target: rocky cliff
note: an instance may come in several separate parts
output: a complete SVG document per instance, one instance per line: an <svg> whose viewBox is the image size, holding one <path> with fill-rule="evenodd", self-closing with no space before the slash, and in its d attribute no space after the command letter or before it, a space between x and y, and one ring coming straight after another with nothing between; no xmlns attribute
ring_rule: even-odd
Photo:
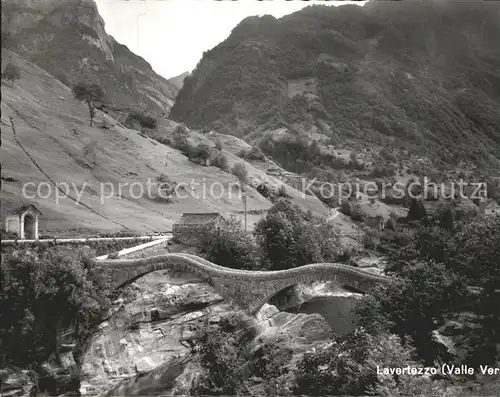
<svg viewBox="0 0 500 397"><path fill-rule="evenodd" d="M69 2L61 0L7 0L2 2L2 47L10 49L48 72L69 86L83 78L89 78L99 81L106 91L108 101L118 107L135 108L144 108L160 113L167 113L173 104L178 88L154 72L150 64L130 51L127 47L118 43L106 33L104 23L93 0L77 0Z"/></svg>
<svg viewBox="0 0 500 397"><path fill-rule="evenodd" d="M179 75L168 79L169 83L173 84L174 86L178 88L178 90L182 89L182 88L184 84L184 79L190 75L190 72L185 72Z"/></svg>

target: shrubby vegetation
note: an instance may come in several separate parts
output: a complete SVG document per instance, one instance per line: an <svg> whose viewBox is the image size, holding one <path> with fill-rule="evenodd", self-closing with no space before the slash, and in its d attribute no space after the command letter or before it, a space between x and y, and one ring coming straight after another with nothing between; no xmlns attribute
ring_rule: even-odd
<svg viewBox="0 0 500 397"><path fill-rule="evenodd" d="M334 262L338 254L339 247L338 236L331 224L315 221L310 213L305 213L298 207L285 200L279 200L269 211L265 218L261 219L255 226L255 235L258 243L268 263L268 268L272 270L281 270L312 263L329 262Z"/></svg>
<svg viewBox="0 0 500 397"><path fill-rule="evenodd" d="M318 346L302 355L294 366L291 362L292 352L289 348L269 343L263 343L254 351L249 351L249 343L255 336L255 330L241 319L223 320L217 328L206 323L200 324L195 332L195 344L192 352L197 354L202 376L193 385L190 391L194 395L251 395L257 390L266 395L275 396L298 395L316 396L337 395L363 396L368 394L393 396L406 395L412 396L423 395L435 397L442 396L445 389L444 382L432 382L426 377L411 375L393 376L389 375L377 376L377 367L404 368L408 366L420 367L424 364L414 361L412 348L404 344L399 337L387 333L371 334L361 327L349 334L341 337L332 337L331 341Z"/></svg>
<svg viewBox="0 0 500 397"><path fill-rule="evenodd" d="M421 395L438 397L443 395L444 388L438 383L429 385L429 380L415 375L389 376L383 376L377 375L377 365L381 368L391 368L422 367L423 363L415 362L412 348L405 344L395 335L384 333L373 335L369 333L362 327L358 327L355 331L342 337L336 337L329 343L305 354L299 362L295 371L295 382L292 390L293 394L317 396L332 395L343 395L362 396L367 394L396 396L405 395L412 396Z"/></svg>
<svg viewBox="0 0 500 397"><path fill-rule="evenodd" d="M262 152L258 147L254 146L251 146L253 147L249 150L242 149L238 154L238 157L249 160L265 161L266 159L265 155Z"/></svg>
<svg viewBox="0 0 500 397"><path fill-rule="evenodd" d="M176 188L177 184L171 179L163 173L158 176L154 179L157 183L158 193L156 197L157 200L167 203L171 203L176 194Z"/></svg>
<svg viewBox="0 0 500 397"><path fill-rule="evenodd" d="M391 241L395 249L386 250L389 260L389 270L399 277L390 287L374 292L373 296L367 298L362 312L366 327L389 330L403 337L411 337L419 357L430 364L436 359L450 360L449 356L435 340L433 333L448 320L458 319L463 311L473 311L474 319L467 325L460 341L461 348L467 352L466 362L470 365L491 364L498 362L499 354L497 347L500 342L500 314L496 302L499 296L497 289L500 283L500 217L485 217L467 224L459 223L452 228L442 224L421 225L415 230L404 230ZM471 298L467 285L480 288L477 298Z"/></svg>
<svg viewBox="0 0 500 397"><path fill-rule="evenodd" d="M77 338L82 336L94 326L109 303L104 282L96 271L82 255L42 246L37 249L18 250L9 254L2 254L1 270L0 309L0 332L2 363L9 363L22 366L39 364L47 359L58 347L58 339L62 332L72 328Z"/></svg>
<svg viewBox="0 0 500 397"><path fill-rule="evenodd" d="M260 142L260 148L262 152L279 162L285 168L290 171L300 173L306 173L311 171L316 167L324 167L333 169L358 168L363 167L359 164L348 163L344 160L322 150L316 141L310 142L305 138L301 137L296 137L275 141L270 137L265 137Z"/></svg>
<svg viewBox="0 0 500 397"><path fill-rule="evenodd" d="M222 170L223 171L228 172L229 170L229 163L227 157L221 152L215 152L210 159L210 164Z"/></svg>
<svg viewBox="0 0 500 397"><path fill-rule="evenodd" d="M198 355L199 364L202 370L201 378L195 383L190 391L194 395L251 395L251 387L257 385L261 388L266 395L283 395L284 389L280 387L288 371L285 365L290 361L292 352L288 349L280 349L268 343L264 343L255 351L251 351L248 344L256 335L254 328L248 328L242 318L224 319L217 327L211 326L208 322L201 324L195 331L195 337L196 343L192 352Z"/></svg>
<svg viewBox="0 0 500 397"><path fill-rule="evenodd" d="M257 246L252 238L245 233L241 226L241 222L235 219L229 219L227 227L219 232L212 232L206 234L202 247L202 253L206 256L208 260L217 264L231 268L251 270L255 270L261 268L261 258Z"/></svg>
<svg viewBox="0 0 500 397"><path fill-rule="evenodd" d="M162 137L156 139L161 143L173 147L178 150L179 150L192 161L201 165L212 165L226 172L229 172L229 163L227 158L223 152L223 145L219 138L215 144L215 148L203 143L196 145L187 140L189 135L187 129L182 125L178 125L174 131L173 139Z"/></svg>
<svg viewBox="0 0 500 397"><path fill-rule="evenodd" d="M143 112L131 111L128 115L124 124L130 128L134 127L134 123L138 123L140 127L149 129L153 129L157 128L157 119L154 117Z"/></svg>
<svg viewBox="0 0 500 397"><path fill-rule="evenodd" d="M261 195L269 200L273 203L277 202L280 198L290 198L286 190L285 184L281 184L279 188L277 189L272 187L265 183L260 183L260 184L256 186L256 189Z"/></svg>
<svg viewBox="0 0 500 397"><path fill-rule="evenodd" d="M256 224L253 236L245 234L239 221L231 220L225 231L208 233L202 251L210 261L227 267L254 270L280 270L312 263L333 262L342 256L337 231L329 224L313 218L312 214L305 212L285 199L278 199L266 216Z"/></svg>
<svg viewBox="0 0 500 397"><path fill-rule="evenodd" d="M248 170L245 164L246 163L235 163L232 168L231 173L237 177L243 184L248 183Z"/></svg>
<svg viewBox="0 0 500 397"><path fill-rule="evenodd" d="M21 74L20 70L17 66L10 62L5 66L5 67L3 71L2 72L2 80L6 80L11 82L12 87L15 81L20 79L21 78Z"/></svg>
<svg viewBox="0 0 500 397"><path fill-rule="evenodd" d="M500 217L481 217L470 223L450 222L448 211L444 209L434 221L418 221L408 228L388 231L392 238L388 240L381 233L379 244L385 247L389 261L388 270L395 277L390 286L376 288L362 299L356 310L359 320L358 328L352 333L342 337L333 337L332 341L304 354L294 366L288 360L280 361L284 353L275 347L267 362L280 363L280 372L276 366L268 370L268 378L259 378L251 364L255 358L248 354L246 340L224 331L206 331L197 341L203 369L202 383L196 393L215 394L225 393L239 395L248 394L262 386L271 396L270 385L279 385L280 395L363 395L370 394L394 396L399 395L441 396L451 388L449 381L414 375L377 375L376 367L412 367L434 366L438 363L465 364L475 367L486 364L498 365L500 358L498 347L500 343L500 312L498 308L500 277ZM228 260L224 264L253 269L285 269L317 261L338 260L338 253L327 247L335 247L334 234L315 227L312 216L301 211L285 200L279 200L255 228L254 238L244 235L238 227L222 236L211 257L214 261ZM463 352L457 355L436 339L436 333L453 324L461 323L460 332L453 337L456 348ZM479 288L474 298L469 289L470 285ZM492 386L484 386L483 390L494 390L497 381L493 380Z"/></svg>
<svg viewBox="0 0 500 397"><path fill-rule="evenodd" d="M66 243L62 244L54 242L45 243L41 244L37 243L17 245L1 245L1 253L10 253L22 249L22 247L28 247L31 249L47 249L77 249L87 247L89 248L98 256L122 250L123 249L135 246L147 242L147 240L132 239L130 240L120 240L98 241L87 241ZM123 233L127 235L119 234L104 234L99 237L132 237L127 233ZM53 238L53 236L41 236L41 238Z"/></svg>

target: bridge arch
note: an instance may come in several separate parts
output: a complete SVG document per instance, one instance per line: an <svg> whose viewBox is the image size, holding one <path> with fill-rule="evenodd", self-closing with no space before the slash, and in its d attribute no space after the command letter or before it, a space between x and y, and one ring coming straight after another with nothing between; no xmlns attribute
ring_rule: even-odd
<svg viewBox="0 0 500 397"><path fill-rule="evenodd" d="M250 313L254 313L273 296L284 289L292 285L317 281L334 281L365 293L376 284L387 284L391 281L389 277L374 274L361 269L341 264L322 263L303 266L291 269L276 271L255 271L231 269L217 265L195 255L183 254L166 254L141 259L129 260L96 260L95 264L107 274L109 283L113 289L121 288L151 272L168 269L190 273L200 277L214 287L223 298L231 301Z"/></svg>

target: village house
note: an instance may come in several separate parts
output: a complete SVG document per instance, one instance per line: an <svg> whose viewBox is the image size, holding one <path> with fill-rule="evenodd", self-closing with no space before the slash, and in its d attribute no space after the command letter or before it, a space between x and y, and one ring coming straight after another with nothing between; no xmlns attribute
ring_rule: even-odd
<svg viewBox="0 0 500 397"><path fill-rule="evenodd" d="M480 214L491 215L500 215L500 204L494 200L482 200L479 204L479 212Z"/></svg>
<svg viewBox="0 0 500 397"><path fill-rule="evenodd" d="M173 239L179 243L191 246L199 246L207 232L221 230L226 227L227 223L224 217L220 213L214 212L216 213L183 213L179 221L173 225Z"/></svg>
<svg viewBox="0 0 500 397"><path fill-rule="evenodd" d="M5 229L7 233L16 233L19 239L32 239L37 240L39 237L38 229L39 221L39 215L44 215L34 205L30 204L21 207L12 213L6 216L6 225Z"/></svg>
<svg viewBox="0 0 500 397"><path fill-rule="evenodd" d="M376 215L374 216L366 216L365 221L364 220L365 225L380 232L380 231L384 230L385 226L384 218L380 215Z"/></svg>

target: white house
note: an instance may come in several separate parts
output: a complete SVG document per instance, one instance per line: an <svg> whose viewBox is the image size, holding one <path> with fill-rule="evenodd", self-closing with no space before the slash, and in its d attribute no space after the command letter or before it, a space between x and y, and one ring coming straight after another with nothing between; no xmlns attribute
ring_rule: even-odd
<svg viewBox="0 0 500 397"><path fill-rule="evenodd" d="M39 237L38 231L39 219L39 215L44 215L34 205L30 204L21 207L13 213L6 216L6 232L12 232L16 233L19 239L38 239Z"/></svg>

